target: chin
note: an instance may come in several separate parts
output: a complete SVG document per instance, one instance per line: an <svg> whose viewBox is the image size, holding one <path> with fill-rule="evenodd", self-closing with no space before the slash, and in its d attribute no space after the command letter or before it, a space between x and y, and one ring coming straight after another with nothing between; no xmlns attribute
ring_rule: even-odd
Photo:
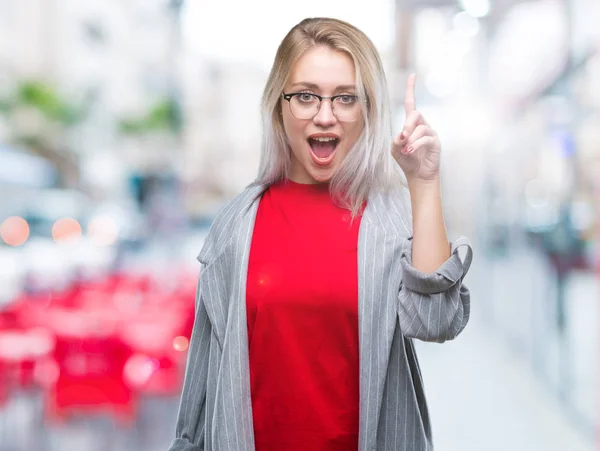
<svg viewBox="0 0 600 451"><path fill-rule="evenodd" d="M333 178L334 172L335 171L320 172L322 171L316 171L314 172L310 172L309 174L313 180L317 183L328 183Z"/></svg>

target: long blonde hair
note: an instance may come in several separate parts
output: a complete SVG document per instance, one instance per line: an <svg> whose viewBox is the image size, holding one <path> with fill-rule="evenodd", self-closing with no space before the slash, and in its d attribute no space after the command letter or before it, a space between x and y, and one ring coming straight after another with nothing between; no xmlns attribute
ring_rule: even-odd
<svg viewBox="0 0 600 451"><path fill-rule="evenodd" d="M363 104L364 128L360 136L330 181L330 191L334 199L342 206L349 209L355 218L362 205L375 190L387 190L398 186L402 179L399 170L390 153L392 140L391 113L388 89L381 59L371 40L359 29L341 20L329 18L306 18L291 29L280 44L263 93L261 106L263 129L263 138L258 175L255 183L269 185L288 177L291 165L291 151L287 143L281 112L281 95L294 65L306 51L317 46L323 46L347 54L354 62L357 93L359 97L367 99Z"/></svg>

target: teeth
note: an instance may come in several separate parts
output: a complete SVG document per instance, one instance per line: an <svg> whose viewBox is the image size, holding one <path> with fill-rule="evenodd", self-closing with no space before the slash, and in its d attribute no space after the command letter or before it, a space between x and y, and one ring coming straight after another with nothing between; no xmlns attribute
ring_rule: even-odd
<svg viewBox="0 0 600 451"><path fill-rule="evenodd" d="M310 138L318 141L323 142L327 142L336 140L336 138L332 137L317 137L313 138Z"/></svg>

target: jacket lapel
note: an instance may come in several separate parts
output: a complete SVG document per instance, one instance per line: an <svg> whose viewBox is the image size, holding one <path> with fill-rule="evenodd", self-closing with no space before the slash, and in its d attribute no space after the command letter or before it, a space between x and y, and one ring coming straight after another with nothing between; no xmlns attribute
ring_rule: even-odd
<svg viewBox="0 0 600 451"><path fill-rule="evenodd" d="M369 200L361 221L358 244L359 328L360 372L360 410L359 451L371 451L376 449L377 437L390 351L397 319L397 299L401 276L398 264L402 241L397 230L386 213L388 207L380 194Z"/></svg>
<svg viewBox="0 0 600 451"><path fill-rule="evenodd" d="M221 364L218 370L214 412L212 420L211 443L207 445L207 450L220 451L254 451L254 441L250 387L246 308L246 284L250 247L258 204L257 198L263 191L262 187L253 187L240 200L238 213L226 232L231 238L221 249L208 247L206 252L198 258L206 264L201 276L202 290L210 319L218 342L220 346Z"/></svg>

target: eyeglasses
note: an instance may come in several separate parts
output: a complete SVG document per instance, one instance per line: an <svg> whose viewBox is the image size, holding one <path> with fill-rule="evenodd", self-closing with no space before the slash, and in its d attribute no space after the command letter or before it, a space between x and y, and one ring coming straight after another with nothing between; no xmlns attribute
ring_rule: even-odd
<svg viewBox="0 0 600 451"><path fill-rule="evenodd" d="M302 120L311 119L318 114L323 100L330 100L332 105L332 111L338 120L345 122L353 122L359 119L361 112L360 100L357 95L343 94L327 97L307 92L296 92L294 93L282 93L283 98L288 101L291 114L295 117Z"/></svg>

